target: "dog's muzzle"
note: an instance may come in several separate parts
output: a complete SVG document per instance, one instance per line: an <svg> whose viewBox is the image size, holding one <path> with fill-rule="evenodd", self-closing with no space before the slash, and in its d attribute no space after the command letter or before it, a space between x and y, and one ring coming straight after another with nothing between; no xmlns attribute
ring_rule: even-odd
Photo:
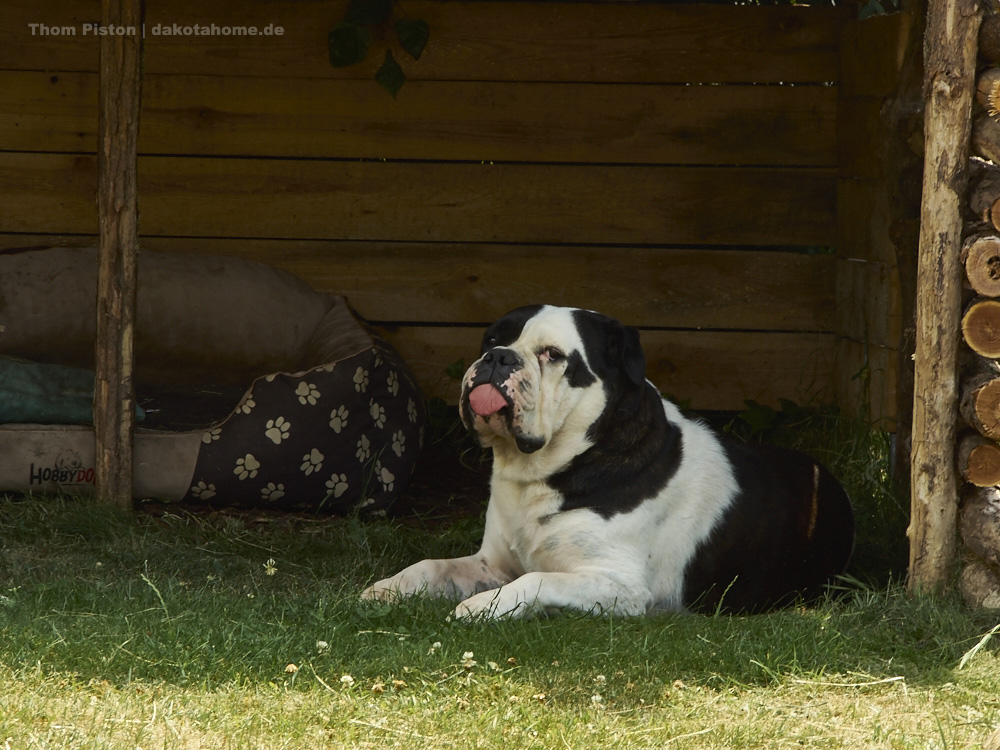
<svg viewBox="0 0 1000 750"><path fill-rule="evenodd" d="M504 385L515 372L523 366L523 362L519 354L510 348L498 347L488 351L480 360L470 384L468 399L470 409L479 417L488 418L513 404L512 398Z"/></svg>

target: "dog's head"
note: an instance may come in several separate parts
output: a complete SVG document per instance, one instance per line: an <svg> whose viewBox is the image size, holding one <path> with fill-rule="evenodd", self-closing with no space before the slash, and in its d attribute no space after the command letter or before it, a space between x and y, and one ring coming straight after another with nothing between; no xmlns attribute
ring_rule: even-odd
<svg viewBox="0 0 1000 750"><path fill-rule="evenodd" d="M477 435L481 444L499 450L513 446L522 454L537 453L556 443L577 442L581 452L593 442L592 437L604 414L628 404L644 386L645 361L636 330L606 316L578 309L541 306L517 308L494 323L484 334L480 358L464 374L459 412L465 426Z"/></svg>

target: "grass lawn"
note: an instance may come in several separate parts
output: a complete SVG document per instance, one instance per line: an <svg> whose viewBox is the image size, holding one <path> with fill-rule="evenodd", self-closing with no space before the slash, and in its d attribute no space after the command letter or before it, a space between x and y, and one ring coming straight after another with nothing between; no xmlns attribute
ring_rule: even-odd
<svg viewBox="0 0 1000 750"><path fill-rule="evenodd" d="M990 638L998 616L972 612L953 599L910 599L891 578L905 552L905 514L887 488L885 436L873 442L822 418L818 429L835 448L809 447L844 480L855 502L860 533L853 576L866 581L819 605L752 617L670 615L630 619L565 615L525 622L459 624L448 621L449 604L417 599L396 607L358 601L363 585L422 557L465 554L476 547L483 523L476 504L371 521L243 512L189 513L179 508L148 505L128 518L90 501L48 497L0 498L0 748L366 748L719 748L790 747L859 748L1000 747L1000 633ZM784 414L757 412L751 428L803 436L793 409Z"/></svg>
<svg viewBox="0 0 1000 750"><path fill-rule="evenodd" d="M399 607L360 603L355 596L364 583L424 554L450 555L474 545L479 519L456 524L217 514L208 517L161 511L127 518L83 500L33 498L0 500L0 748L67 747L121 748L518 747L532 748L979 747L1000 724L1000 635L958 666L997 622L951 601L909 600L896 585L862 589L816 607L751 617L662 616L628 620L567 615L525 622L468 625L448 622L446 604L418 600Z"/></svg>

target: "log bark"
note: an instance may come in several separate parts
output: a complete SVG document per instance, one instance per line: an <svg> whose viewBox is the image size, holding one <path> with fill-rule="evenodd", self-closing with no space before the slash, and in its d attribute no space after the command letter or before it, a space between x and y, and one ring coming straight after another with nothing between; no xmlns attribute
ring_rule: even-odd
<svg viewBox="0 0 1000 750"><path fill-rule="evenodd" d="M94 410L95 448L95 487L97 496L124 509L132 508L132 444L134 420L134 393L132 379L138 240L137 147L141 96L142 0L103 0L101 20L104 27L123 27L138 30L135 34L101 36L98 141L98 205L99 247L95 357L96 372Z"/></svg>
<svg viewBox="0 0 1000 750"><path fill-rule="evenodd" d="M960 258L965 268L966 277L972 289L979 294L988 297L1000 297L1000 237L993 235L969 237L963 245Z"/></svg>
<svg viewBox="0 0 1000 750"><path fill-rule="evenodd" d="M969 193L969 209L976 219L990 225L995 229L1000 229L1000 168L992 164L978 160L973 160L972 164L975 168L976 175L971 179Z"/></svg>
<svg viewBox="0 0 1000 750"><path fill-rule="evenodd" d="M994 15L989 15L983 21L978 36L978 50L980 58L989 63L996 64L1000 64L1000 16Z"/></svg>
<svg viewBox="0 0 1000 750"><path fill-rule="evenodd" d="M973 355L978 365L967 370L962 374L960 390L960 413L966 424L984 436L996 440L1000 440L1000 367L995 360L984 359Z"/></svg>
<svg viewBox="0 0 1000 750"><path fill-rule="evenodd" d="M1000 101L1000 68L994 67L989 67L982 70L979 74L976 81L976 101L989 113L995 116L1000 113L1000 107L997 106Z"/></svg>
<svg viewBox="0 0 1000 750"><path fill-rule="evenodd" d="M962 570L959 586L963 598L969 606L979 609L995 610L1000 609L1000 573L985 563L977 559L967 560Z"/></svg>
<svg viewBox="0 0 1000 750"><path fill-rule="evenodd" d="M959 473L969 483L977 487L988 487L1000 485L1000 446L995 442L976 433L970 432L960 439L957 449L957 462Z"/></svg>
<svg viewBox="0 0 1000 750"><path fill-rule="evenodd" d="M986 112L980 112L973 120L971 139L973 152L978 155L1000 165L1000 122L995 118Z"/></svg>
<svg viewBox="0 0 1000 750"><path fill-rule="evenodd" d="M967 345L976 353L987 358L1000 358L1000 300L981 298L977 298L968 305L962 319L961 326L962 334Z"/></svg>
<svg viewBox="0 0 1000 750"><path fill-rule="evenodd" d="M1000 568L1000 490L996 487L975 488L965 494L959 518L959 525L962 541L967 551L992 566Z"/></svg>
<svg viewBox="0 0 1000 750"><path fill-rule="evenodd" d="M933 0L929 3L925 39L925 154L917 285L917 329L913 439L911 462L911 501L909 590L939 592L954 580L957 545L957 480L954 450L958 409L957 361L957 331L961 317L962 274L959 261L963 210L966 199L968 154L978 31L983 13L976 0Z"/></svg>

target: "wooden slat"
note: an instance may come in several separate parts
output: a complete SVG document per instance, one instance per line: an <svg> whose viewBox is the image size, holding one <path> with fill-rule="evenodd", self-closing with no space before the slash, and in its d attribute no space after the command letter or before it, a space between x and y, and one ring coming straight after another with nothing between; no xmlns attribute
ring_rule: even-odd
<svg viewBox="0 0 1000 750"><path fill-rule="evenodd" d="M661 391L697 409L739 410L745 407L745 400L751 399L776 406L778 398L788 398L804 404L830 401L832 397L832 365L834 353L834 336L826 334L765 334L705 332L641 331L641 337L647 360L647 375ZM468 364L477 358L483 328L407 327L384 332L410 366L428 397L436 396L455 402L461 387L444 372L447 366L460 360Z"/></svg>
<svg viewBox="0 0 1000 750"><path fill-rule="evenodd" d="M849 8L832 8L596 3L462 3L413 0L405 5L406 16L428 21L432 37L419 63L403 60L408 76L428 80L522 80L629 82L778 82L833 81L837 79L837 51L840 29L850 12ZM326 33L343 17L346 2L244 0L236 4L222 0L150 0L147 10L145 67L148 74L173 73L227 75L370 78L385 53L376 45L365 64L334 72L327 60ZM4 19L0 28L0 69L96 71L97 36L83 36L82 25L98 18L99 0L5 0ZM253 26L262 31L269 25L281 25L282 36L152 35L156 23L189 25ZM31 23L76 28L76 37L32 35Z"/></svg>
<svg viewBox="0 0 1000 750"><path fill-rule="evenodd" d="M144 81L140 153L154 154L289 156L564 162L724 164L835 166L836 89L831 87L715 86L666 86L505 83L490 84L415 82L405 87L395 101L369 81L148 75ZM96 145L96 74L0 71L0 90L14 92L0 116L0 141L6 150L94 152Z"/></svg>
<svg viewBox="0 0 1000 750"><path fill-rule="evenodd" d="M152 235L293 238L327 238L471 242L659 243L823 245L833 238L835 181L831 170L393 163L146 157L139 159L144 233ZM0 153L0 232L94 233L95 166L93 157L56 154Z"/></svg>
<svg viewBox="0 0 1000 750"><path fill-rule="evenodd" d="M833 375L836 398L835 402L848 414L868 419L881 430L894 431L898 402L896 391L899 375L899 353L896 349L863 343L839 337L836 344L836 364Z"/></svg>
<svg viewBox="0 0 1000 750"><path fill-rule="evenodd" d="M898 274L894 265L849 259L840 259L837 264L836 296L837 332L847 338L889 348L898 348L902 329L900 293Z"/></svg>
<svg viewBox="0 0 1000 750"><path fill-rule="evenodd" d="M649 327L698 328L738 328L748 330L829 331L833 328L835 257L782 252L612 247L608 248L529 246L189 239L146 236L141 245L148 250L229 255L275 265L304 278L318 290L344 295L363 316L371 320L467 323L489 323L517 305L539 303L591 308ZM0 235L0 248L57 244L88 245L88 237Z"/></svg>

